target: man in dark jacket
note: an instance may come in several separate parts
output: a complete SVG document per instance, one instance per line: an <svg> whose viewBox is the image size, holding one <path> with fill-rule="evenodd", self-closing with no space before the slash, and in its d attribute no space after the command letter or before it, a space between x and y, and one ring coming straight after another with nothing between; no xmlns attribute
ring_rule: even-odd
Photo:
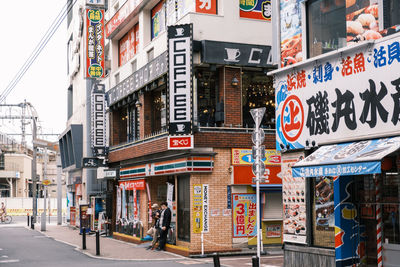
<svg viewBox="0 0 400 267"><path fill-rule="evenodd" d="M161 250L165 250L165 246L167 238L168 231L170 227L171 219L171 211L168 207L168 203L166 202L162 202L161 205L162 210L161 211L160 220L159 218L160 231L159 246L156 250L160 251Z"/></svg>

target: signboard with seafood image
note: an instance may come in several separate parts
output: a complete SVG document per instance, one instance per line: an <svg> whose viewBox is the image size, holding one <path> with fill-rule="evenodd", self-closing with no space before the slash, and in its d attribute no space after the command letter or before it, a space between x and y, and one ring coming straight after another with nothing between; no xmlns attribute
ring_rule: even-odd
<svg viewBox="0 0 400 267"><path fill-rule="evenodd" d="M304 153L298 152L299 153L283 154L282 157L282 161L281 170L283 174L282 186L284 218L283 235L284 242L299 243L306 244L306 183L305 177L293 178L292 171L292 166L297 162L304 158Z"/></svg>
<svg viewBox="0 0 400 267"><path fill-rule="evenodd" d="M334 210L333 187L333 179L330 177L321 176L323 177L316 177L315 196L316 221L316 226L317 230L333 230L334 224Z"/></svg>
<svg viewBox="0 0 400 267"><path fill-rule="evenodd" d="M302 61L303 58L302 53L302 42L301 19L301 3L304 0L287 0L285 1L280 1L280 14L281 36L281 67L283 67Z"/></svg>

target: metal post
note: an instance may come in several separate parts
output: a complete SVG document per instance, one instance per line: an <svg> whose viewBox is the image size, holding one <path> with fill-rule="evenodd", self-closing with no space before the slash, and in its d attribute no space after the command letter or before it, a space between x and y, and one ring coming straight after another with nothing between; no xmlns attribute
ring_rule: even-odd
<svg viewBox="0 0 400 267"><path fill-rule="evenodd" d="M98 229L96 232L96 254L97 256L100 255L100 234Z"/></svg>
<svg viewBox="0 0 400 267"><path fill-rule="evenodd" d="M56 161L57 169L57 225L61 225L62 223L62 194L61 175L61 160L60 155L61 154L57 153Z"/></svg>
<svg viewBox="0 0 400 267"><path fill-rule="evenodd" d="M213 255L213 259L214 267L220 267L220 262L218 253L214 253Z"/></svg>
<svg viewBox="0 0 400 267"><path fill-rule="evenodd" d="M37 172L37 147L35 143L35 141L37 137L37 130L36 119L37 119L35 116L32 118L33 126L32 132L33 144L32 166L32 181L33 207L33 222L36 223L37 213L37 176L36 178Z"/></svg>
<svg viewBox="0 0 400 267"><path fill-rule="evenodd" d="M30 217L28 213L27 218L27 225L29 228L30 222Z"/></svg>
<svg viewBox="0 0 400 267"><path fill-rule="evenodd" d="M82 229L83 233L82 231L82 249L85 250L86 248L86 229L84 226Z"/></svg>
<svg viewBox="0 0 400 267"><path fill-rule="evenodd" d="M46 231L46 203L47 187L48 186L44 186L44 202L43 213L41 215L41 231Z"/></svg>
<svg viewBox="0 0 400 267"><path fill-rule="evenodd" d="M252 259L252 267L259 267L259 257L255 256L253 256Z"/></svg>
<svg viewBox="0 0 400 267"><path fill-rule="evenodd" d="M204 233L205 232L201 231L201 252L202 254L200 255L204 256Z"/></svg>
<svg viewBox="0 0 400 267"><path fill-rule="evenodd" d="M31 229L34 230L34 216L31 216Z"/></svg>

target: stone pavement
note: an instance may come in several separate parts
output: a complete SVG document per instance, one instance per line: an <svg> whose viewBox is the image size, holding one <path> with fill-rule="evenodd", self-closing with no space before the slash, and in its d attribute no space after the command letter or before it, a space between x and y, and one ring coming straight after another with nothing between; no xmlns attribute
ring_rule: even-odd
<svg viewBox="0 0 400 267"><path fill-rule="evenodd" d="M148 243L139 245L121 241L108 237L100 236L100 256L96 256L96 250L95 235L86 235L86 250L82 250L82 237L79 233L79 230L65 225L59 226L61 225L47 224L46 227L46 231L42 232L40 230L40 224L36 224L34 229L45 235L56 240L70 245L76 247L77 250L89 256L102 259L123 260L138 260L143 261L172 260L183 259L184 257L164 251L146 250Z"/></svg>

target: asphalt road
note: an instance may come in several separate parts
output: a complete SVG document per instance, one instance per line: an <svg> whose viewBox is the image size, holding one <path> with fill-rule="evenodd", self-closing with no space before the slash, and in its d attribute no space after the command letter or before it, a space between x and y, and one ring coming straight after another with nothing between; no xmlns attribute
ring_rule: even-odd
<svg viewBox="0 0 400 267"><path fill-rule="evenodd" d="M94 266L133 266L138 267L151 266L174 267L182 267L190 265L197 267L208 267L213 266L213 258L196 259L186 258L182 258L174 260L164 261L145 260L141 261L124 261L100 259L92 258L78 251L74 247L54 240L45 236L39 232L28 229L19 224L15 223L8 225L0 225L0 266L9 267L17 267L21 266L32 267L45 267L49 266L64 267L83 266L87 267ZM243 256L239 257L228 257L220 258L221 266L232 267L237 267L252 266L250 256ZM282 266L283 256L267 256L261 258L261 267L269 267Z"/></svg>

